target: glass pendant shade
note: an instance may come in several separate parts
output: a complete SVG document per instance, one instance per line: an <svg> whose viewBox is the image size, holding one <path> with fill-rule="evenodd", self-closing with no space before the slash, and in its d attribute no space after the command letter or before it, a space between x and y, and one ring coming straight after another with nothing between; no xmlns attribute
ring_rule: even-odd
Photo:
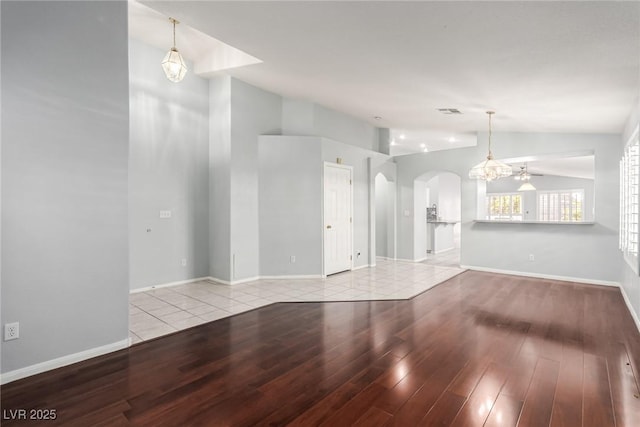
<svg viewBox="0 0 640 427"><path fill-rule="evenodd" d="M490 181L501 178L511 176L512 174L512 168L511 166L493 158L492 156L488 156L486 160L478 164L471 169L469 173L469 178Z"/></svg>
<svg viewBox="0 0 640 427"><path fill-rule="evenodd" d="M180 82L185 76L187 72L187 68L185 63L182 57L178 51L174 46L169 51L164 58L162 62L162 67L164 71L166 76L170 81L175 82Z"/></svg>
<svg viewBox="0 0 640 427"><path fill-rule="evenodd" d="M517 191L534 191L537 189L529 182L525 182L519 187Z"/></svg>

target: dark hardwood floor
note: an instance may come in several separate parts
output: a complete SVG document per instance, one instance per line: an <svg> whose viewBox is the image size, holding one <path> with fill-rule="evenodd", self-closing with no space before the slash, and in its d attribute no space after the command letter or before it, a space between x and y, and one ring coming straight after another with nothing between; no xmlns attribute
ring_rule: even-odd
<svg viewBox="0 0 640 427"><path fill-rule="evenodd" d="M111 354L2 386L3 417L18 409L56 409L55 421L40 421L44 425L144 425L153 426L220 425L369 426L396 425L515 426L640 426L640 400L638 396L638 374L640 366L640 337L618 289L468 271L412 299L396 301L318 303L280 303L206 324ZM20 421L3 419L2 426L20 425Z"/></svg>

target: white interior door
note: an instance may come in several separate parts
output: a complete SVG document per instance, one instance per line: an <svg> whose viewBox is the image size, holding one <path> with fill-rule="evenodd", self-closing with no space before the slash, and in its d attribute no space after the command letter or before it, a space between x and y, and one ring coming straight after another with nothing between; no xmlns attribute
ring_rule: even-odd
<svg viewBox="0 0 640 427"><path fill-rule="evenodd" d="M324 172L324 274L327 275L352 269L352 168L344 165L325 163Z"/></svg>

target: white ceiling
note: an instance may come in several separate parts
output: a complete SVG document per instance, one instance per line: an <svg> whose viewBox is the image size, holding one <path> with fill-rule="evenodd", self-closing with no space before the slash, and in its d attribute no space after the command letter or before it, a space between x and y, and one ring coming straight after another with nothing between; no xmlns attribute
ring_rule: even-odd
<svg viewBox="0 0 640 427"><path fill-rule="evenodd" d="M405 139L395 147L396 153L422 151L420 144L424 142L429 150L475 144L475 132L487 130L486 109L495 110L493 131L620 133L639 92L640 68L640 2L544 2L473 2L323 1L309 2L287 1L144 1L145 5L264 61L258 64L232 69L228 73L244 81L287 97L309 100L368 121L375 126L392 128L392 135L405 134ZM457 108L464 114L446 115L438 112L437 108Z"/></svg>

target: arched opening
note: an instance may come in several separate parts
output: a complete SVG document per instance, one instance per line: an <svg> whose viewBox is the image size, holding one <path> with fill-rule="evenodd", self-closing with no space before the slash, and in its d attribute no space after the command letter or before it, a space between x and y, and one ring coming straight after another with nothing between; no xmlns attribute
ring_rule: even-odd
<svg viewBox="0 0 640 427"><path fill-rule="evenodd" d="M396 189L395 182L388 180L386 176L382 173L378 173L375 178L375 249L376 257L387 259L395 259L396 257L395 208L396 202Z"/></svg>
<svg viewBox="0 0 640 427"><path fill-rule="evenodd" d="M450 266L460 266L461 234L460 230L461 208L461 178L456 174L444 171L424 173L414 181L415 232L414 239L414 252L416 260L430 264Z"/></svg>

